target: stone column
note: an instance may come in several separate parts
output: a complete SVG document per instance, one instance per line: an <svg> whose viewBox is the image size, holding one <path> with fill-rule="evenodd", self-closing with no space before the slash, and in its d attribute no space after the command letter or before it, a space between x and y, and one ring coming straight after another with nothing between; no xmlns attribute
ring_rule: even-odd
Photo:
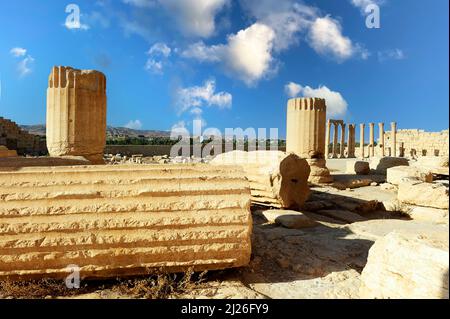
<svg viewBox="0 0 450 319"><path fill-rule="evenodd" d="M326 130L325 147L325 159L328 159L329 157L329 152L330 138L331 128L331 124L330 120L328 120L326 126Z"/></svg>
<svg viewBox="0 0 450 319"><path fill-rule="evenodd" d="M310 166L311 170L309 181L313 183L329 183L333 180L326 166L325 153L326 125L326 106L325 99L315 98L296 98L288 100L287 113L287 132L286 149L288 153L292 152L307 160Z"/></svg>
<svg viewBox="0 0 450 319"><path fill-rule="evenodd" d="M347 151L347 157L350 158L355 158L355 124L349 124L348 129L348 130Z"/></svg>
<svg viewBox="0 0 450 319"><path fill-rule="evenodd" d="M364 148L365 140L365 124L361 123L363 124L360 124L360 153L361 158L365 159L365 146Z"/></svg>
<svg viewBox="0 0 450 319"><path fill-rule="evenodd" d="M106 76L101 72L89 70L78 70L68 67L53 67L49 80L49 86L47 92L47 118L46 131L48 152L52 156L83 156L94 164L103 163L103 154L106 141L106 106L107 102L106 91Z"/></svg>
<svg viewBox="0 0 450 319"><path fill-rule="evenodd" d="M384 127L384 123L379 123L379 140L381 153L381 157L385 157L385 140Z"/></svg>
<svg viewBox="0 0 450 319"><path fill-rule="evenodd" d="M345 158L345 146L346 124L341 124L341 132L340 149L340 158Z"/></svg>
<svg viewBox="0 0 450 319"><path fill-rule="evenodd" d="M391 156L396 157L397 155L397 144L396 140L397 128L397 123L395 122L391 122L391 149L392 151Z"/></svg>
<svg viewBox="0 0 450 319"><path fill-rule="evenodd" d="M338 125L337 123L333 123L334 125L334 129L333 144L332 148L333 156L331 157L335 158L338 158Z"/></svg>
<svg viewBox="0 0 450 319"><path fill-rule="evenodd" d="M375 154L374 153L375 144L374 135L374 123L369 123L369 130L370 128L369 135L369 140L370 138L369 145L369 157L374 157Z"/></svg>

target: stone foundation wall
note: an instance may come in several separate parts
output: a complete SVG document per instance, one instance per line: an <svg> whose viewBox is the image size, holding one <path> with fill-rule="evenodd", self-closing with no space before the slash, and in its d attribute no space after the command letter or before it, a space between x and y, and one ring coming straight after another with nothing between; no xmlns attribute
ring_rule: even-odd
<svg viewBox="0 0 450 319"><path fill-rule="evenodd" d="M449 156L449 130L444 130L440 132L425 132L424 130L412 129L405 130L397 130L397 155L401 154L400 147L401 149L401 143L403 143L405 157L410 157L414 155L419 157L424 156ZM387 131L385 134L386 154L389 155L388 149L392 147L391 142L391 132Z"/></svg>

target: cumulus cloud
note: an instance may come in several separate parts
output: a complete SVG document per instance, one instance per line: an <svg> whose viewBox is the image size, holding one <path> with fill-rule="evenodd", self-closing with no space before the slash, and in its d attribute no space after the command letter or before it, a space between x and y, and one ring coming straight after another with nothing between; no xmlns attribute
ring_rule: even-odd
<svg viewBox="0 0 450 319"><path fill-rule="evenodd" d="M163 70L168 58L171 54L171 48L167 46L167 44L159 42L161 43L156 43L147 51L148 58L145 65L145 69L151 73L156 74L164 74Z"/></svg>
<svg viewBox="0 0 450 319"><path fill-rule="evenodd" d="M171 48L167 46L167 44L160 42L158 43L156 43L149 49L148 54L151 55L155 56L156 55L160 55L164 57L169 57L171 53Z"/></svg>
<svg viewBox="0 0 450 319"><path fill-rule="evenodd" d="M347 113L348 104L341 94L341 93L331 90L325 86L320 86L317 88L313 88L309 86L303 86L293 82L289 82L285 87L286 94L290 97L299 97L297 96L323 98L326 100L327 108L327 116L330 117L343 116Z"/></svg>
<svg viewBox="0 0 450 319"><path fill-rule="evenodd" d="M298 84L293 82L289 82L289 83L285 85L285 92L288 96L292 98L297 97L302 90L302 86Z"/></svg>
<svg viewBox="0 0 450 319"><path fill-rule="evenodd" d="M265 76L270 73L273 61L272 52L275 35L274 31L269 27L263 24L255 23L246 29L242 30L235 34L229 35L226 44L207 46L202 42L191 45L187 50L182 53L182 56L196 59L203 62L222 62L225 70L243 81L248 85L252 85Z"/></svg>
<svg viewBox="0 0 450 319"><path fill-rule="evenodd" d="M324 16L326 17L317 18L313 23L310 30L309 35L310 42L313 49L320 54L326 55L330 55L341 61L350 58L354 53L354 47L351 40L349 38L342 35L342 28L339 22L329 16Z"/></svg>
<svg viewBox="0 0 450 319"><path fill-rule="evenodd" d="M388 60L402 60L406 58L406 57L403 51L402 50L397 48L398 49L394 49L381 51L378 52L378 59L380 62L384 62Z"/></svg>
<svg viewBox="0 0 450 319"><path fill-rule="evenodd" d="M13 47L10 51L11 54L15 57L21 57L26 55L27 51L26 49L18 47L14 48Z"/></svg>
<svg viewBox="0 0 450 319"><path fill-rule="evenodd" d="M126 128L137 130L140 130L142 127L143 126L141 121L139 120L131 120L126 124L123 126Z"/></svg>
<svg viewBox="0 0 450 319"><path fill-rule="evenodd" d="M180 114L189 111L195 115L202 115L202 107L206 106L211 107L217 107L221 109L230 108L232 104L232 95L227 92L216 92L216 85L215 80L208 80L201 86L196 86L184 88L177 88L175 95L175 104L179 113Z"/></svg>
<svg viewBox="0 0 450 319"><path fill-rule="evenodd" d="M284 0L275 2L270 0L242 0L241 5L246 13L257 22L234 34L229 35L226 43L220 44L207 45L202 41L189 45L180 55L186 58L196 59L200 62L219 63L225 71L235 78L242 80L249 86L253 86L260 80L276 72L276 67L278 63L277 54L300 42L301 35L306 35L309 39L308 44L318 53L332 58L340 62L357 55L364 59L368 58L369 52L360 45L354 43L347 37L343 35L341 24L330 16L320 17L320 11L314 7L301 4L293 0Z"/></svg>
<svg viewBox="0 0 450 319"><path fill-rule="evenodd" d="M272 28L275 33L274 46L274 50L278 52L286 49L291 46L299 43L299 36L300 32L305 30L310 24L312 19L317 16L318 12L314 7L303 5L292 0L272 1L274 0L241 0L241 5L249 16L266 25Z"/></svg>

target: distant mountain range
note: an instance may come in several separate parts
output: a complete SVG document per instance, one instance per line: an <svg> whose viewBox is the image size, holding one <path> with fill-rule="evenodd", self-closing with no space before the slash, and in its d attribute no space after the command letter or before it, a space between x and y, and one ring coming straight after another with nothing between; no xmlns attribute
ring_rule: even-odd
<svg viewBox="0 0 450 319"><path fill-rule="evenodd" d="M117 127L107 126L107 138L118 137L138 137L143 136L147 138L154 137L170 137L170 132L166 131L150 130L138 130L122 127ZM21 125L20 128L32 134L44 136L46 135L46 129L45 125Z"/></svg>

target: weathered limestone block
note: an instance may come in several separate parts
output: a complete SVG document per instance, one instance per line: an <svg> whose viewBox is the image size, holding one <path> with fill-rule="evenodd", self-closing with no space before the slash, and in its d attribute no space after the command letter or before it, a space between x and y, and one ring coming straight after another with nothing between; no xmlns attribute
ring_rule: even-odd
<svg viewBox="0 0 450 319"><path fill-rule="evenodd" d="M66 267L71 264L80 267L82 278L111 277L122 275L145 274L149 269L161 267L167 271L182 271L192 266L195 270L218 269L244 266L250 261L252 224L250 210L250 190L241 168L229 166L190 165L124 165L120 166L92 166L33 168L24 168L11 172L0 172L0 277L22 278L67 276Z"/></svg>
<svg viewBox="0 0 450 319"><path fill-rule="evenodd" d="M14 150L10 150L6 147L2 145L0 145L0 158L5 158L16 157L18 156L16 151Z"/></svg>
<svg viewBox="0 0 450 319"><path fill-rule="evenodd" d="M409 166L409 162L406 158L396 157L372 157L369 164L371 169L374 170L376 174L386 175L387 172L386 172L388 168L399 166Z"/></svg>
<svg viewBox="0 0 450 319"><path fill-rule="evenodd" d="M252 201L259 204L282 208L300 208L309 196L308 178L310 173L310 169L306 160L301 158L294 154L289 154L279 151L257 151L251 152L237 151L233 151L217 155L210 163L213 165L220 165L229 164L242 166L250 183Z"/></svg>
<svg viewBox="0 0 450 319"><path fill-rule="evenodd" d="M424 221L436 223L447 224L449 223L449 209L440 209L428 207L423 207L415 206L410 209L407 213L412 219L420 221Z"/></svg>
<svg viewBox="0 0 450 319"><path fill-rule="evenodd" d="M362 284L360 292L362 298L395 299L437 298L448 299L449 263L448 229L447 232L407 233L393 231L383 238L376 241L369 251L368 261L361 275Z"/></svg>
<svg viewBox="0 0 450 319"><path fill-rule="evenodd" d="M67 155L78 156L83 156L95 163L101 163L106 140L106 76L101 72L89 70L78 70L68 67L54 67L49 78L49 86L47 92L47 118L46 133L48 150L51 156L63 156Z"/></svg>
<svg viewBox="0 0 450 319"><path fill-rule="evenodd" d="M400 181L398 192L398 199L401 203L429 207L444 209L449 209L449 186L441 183L428 183L412 178L405 178Z"/></svg>
<svg viewBox="0 0 450 319"><path fill-rule="evenodd" d="M43 157L22 157L0 158L0 167L2 170L19 168L20 167L35 167L40 166L44 167L53 166L64 166L85 165L89 165L92 163L83 157L70 156L58 157L50 157L47 156Z"/></svg>
<svg viewBox="0 0 450 319"><path fill-rule="evenodd" d="M420 157L416 160L415 161L411 161L410 165L416 167L417 167L423 170L427 169L426 170L434 174L443 175L449 175L449 157L441 157L423 156L425 157Z"/></svg>
<svg viewBox="0 0 450 319"><path fill-rule="evenodd" d="M300 229L314 227L319 225L319 223L300 212L289 210L278 210L265 210L260 213L266 218L268 222L273 223L279 224L287 228L292 229Z"/></svg>
<svg viewBox="0 0 450 319"><path fill-rule="evenodd" d="M433 180L433 175L432 173L421 168L410 166L398 166L396 167L388 168L387 171L386 181L393 185L399 185L404 178L414 178L421 179L422 181L431 183Z"/></svg>
<svg viewBox="0 0 450 319"><path fill-rule="evenodd" d="M368 175L370 172L370 167L368 162L364 161L347 161L346 166L346 173L350 174L363 175Z"/></svg>
<svg viewBox="0 0 450 319"><path fill-rule="evenodd" d="M326 184L331 183L333 182L333 178L330 173L330 172L326 166L326 160L324 159L306 159L310 167L311 172L308 181L313 184Z"/></svg>

